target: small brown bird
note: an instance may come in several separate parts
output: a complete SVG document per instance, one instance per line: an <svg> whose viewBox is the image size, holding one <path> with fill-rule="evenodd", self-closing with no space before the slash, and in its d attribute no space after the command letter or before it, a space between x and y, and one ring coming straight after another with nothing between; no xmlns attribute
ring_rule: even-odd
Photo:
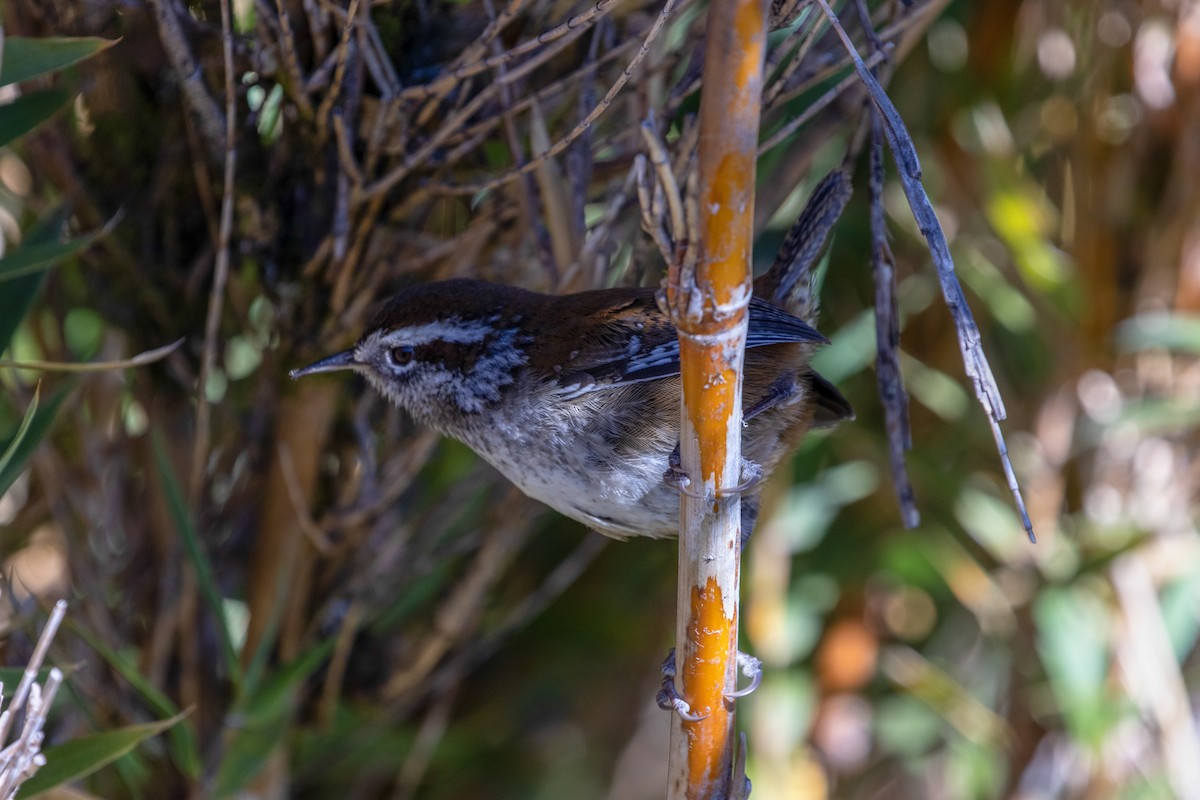
<svg viewBox="0 0 1200 800"><path fill-rule="evenodd" d="M677 444L680 418L679 345L675 328L659 307L651 288L614 288L555 297L467 278L416 286L397 294L372 320L354 347L292 372L293 378L320 372L352 369L419 421L467 444L526 494L604 534L615 537L675 535L678 524L678 487L664 479ZM823 247L829 212L839 212L850 192L847 178L838 171L819 184L773 267L755 282L749 315L744 374L743 454L766 475L794 450L808 428L852 417L853 412L841 393L807 366L813 348L826 340L798 315L811 315L810 267ZM744 497L743 532L749 534L757 507L757 495Z"/></svg>

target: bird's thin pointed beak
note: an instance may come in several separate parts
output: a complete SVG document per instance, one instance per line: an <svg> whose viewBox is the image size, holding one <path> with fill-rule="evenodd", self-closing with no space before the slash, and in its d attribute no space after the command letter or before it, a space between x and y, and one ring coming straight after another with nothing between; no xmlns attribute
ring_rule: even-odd
<svg viewBox="0 0 1200 800"><path fill-rule="evenodd" d="M354 358L354 349L349 349L327 357L305 367L292 370L288 375L294 380L309 375L319 373L353 369L358 365Z"/></svg>

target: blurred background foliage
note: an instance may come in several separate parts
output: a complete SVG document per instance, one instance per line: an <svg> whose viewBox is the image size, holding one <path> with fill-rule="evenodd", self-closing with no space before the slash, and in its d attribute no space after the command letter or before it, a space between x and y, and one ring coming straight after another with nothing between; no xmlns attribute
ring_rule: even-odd
<svg viewBox="0 0 1200 800"><path fill-rule="evenodd" d="M623 2L548 44L504 55L592 6L549 2L232 2L236 171L231 193L223 188L225 101L220 6L157 0L7 0L7 37L94 36L117 43L55 76L1 86L0 129L16 104L50 91L45 125L0 150L0 331L9 359L116 360L186 337L183 347L159 365L82 377L0 368L0 443L14 440L30 408L54 409L0 502L4 663L23 664L47 605L64 596L72 607L50 660L71 670L49 730L51 742L192 713L78 786L101 797L161 797L191 794L361 798L651 798L663 795L668 720L652 705L661 658L671 644L676 550L671 542L608 543L517 494L463 448L420 429L351 380L286 381L286 370L350 342L376 301L409 282L469 274L551 291L658 279L655 249L640 231L630 172L640 120L653 113L678 154L696 104L703 6L684 1L607 112L552 161L498 187L487 184L571 131L630 63L661 6ZM744 564L743 647L767 662L763 688L739 705L757 798L1200 798L1196 641L1200 628L1200 551L1195 533L1200 370L1200 9L1196 0L872 2L875 26L895 44L888 87L918 146L926 177L1009 409L1005 427L1040 543L1024 541L984 417L969 393L949 317L898 183L884 195L898 264L903 356L914 433L909 462L923 523L909 532L900 526L873 372L874 341L864 160L825 266L820 367L855 403L858 420L811 438L773 486ZM833 104L794 131L784 128L848 74L840 51L805 3L773 40L777 62L760 169L758 263L767 265L813 182L856 148L863 96L851 79ZM57 267L5 276L7 258L43 242ZM235 211L225 267L220 206L227 196ZM868 52L851 3L838 10Z"/></svg>

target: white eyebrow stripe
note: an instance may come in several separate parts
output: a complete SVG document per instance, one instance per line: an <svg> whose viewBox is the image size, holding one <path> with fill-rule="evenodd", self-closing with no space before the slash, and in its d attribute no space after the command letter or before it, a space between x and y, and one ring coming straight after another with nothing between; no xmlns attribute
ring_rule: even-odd
<svg viewBox="0 0 1200 800"><path fill-rule="evenodd" d="M463 322L456 317L412 327L404 327L383 335L380 340L390 347L401 345L419 346L438 341L462 344L477 343L496 332L496 328L484 321L477 320Z"/></svg>

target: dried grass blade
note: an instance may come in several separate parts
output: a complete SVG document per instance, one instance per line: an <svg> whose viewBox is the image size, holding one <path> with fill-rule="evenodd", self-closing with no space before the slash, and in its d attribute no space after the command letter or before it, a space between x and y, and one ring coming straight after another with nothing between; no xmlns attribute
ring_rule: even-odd
<svg viewBox="0 0 1200 800"><path fill-rule="evenodd" d="M140 353L128 359L109 361L81 363L61 362L38 360L0 360L0 367L60 373L94 373L112 371L145 366L164 359L179 348L186 341L182 338L170 344Z"/></svg>
<svg viewBox="0 0 1200 800"><path fill-rule="evenodd" d="M1006 477L1030 542L1036 542L1030 518L1013 471L999 422L1006 417L1003 401L981 344L981 336L957 277L947 241L921 180L921 170L914 144L897 110L863 61L826 0L817 0L846 48L882 119L884 131L897 166L902 185L919 228L928 243L947 306L954 321L967 375L971 378L976 395L988 415Z"/></svg>

